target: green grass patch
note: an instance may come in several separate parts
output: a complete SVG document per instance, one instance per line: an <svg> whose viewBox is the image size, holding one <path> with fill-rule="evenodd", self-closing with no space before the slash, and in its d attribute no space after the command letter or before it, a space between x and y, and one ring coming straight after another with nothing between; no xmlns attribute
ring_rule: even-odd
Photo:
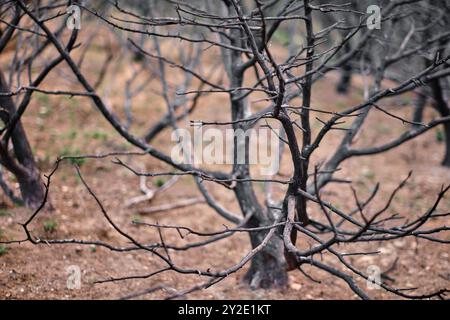
<svg viewBox="0 0 450 320"><path fill-rule="evenodd" d="M437 142L443 142L444 140L444 134L442 130L438 128L435 132L435 138Z"/></svg>
<svg viewBox="0 0 450 320"><path fill-rule="evenodd" d="M5 254L9 251L7 250L9 249L4 246L0 245L0 256L6 255Z"/></svg>
<svg viewBox="0 0 450 320"><path fill-rule="evenodd" d="M50 219L52 220L48 220L44 221L43 226L45 232L52 233L56 231L57 230L58 224L56 220Z"/></svg>
<svg viewBox="0 0 450 320"><path fill-rule="evenodd" d="M103 142L108 140L109 136L106 132L97 130L96 130L91 133L87 133L86 136L89 138L93 138L91 139L98 140L103 141Z"/></svg>
<svg viewBox="0 0 450 320"><path fill-rule="evenodd" d="M82 154L78 148L73 148L66 146L60 151L61 156L78 156ZM70 158L69 161L73 164L75 164L81 167L86 161L86 159L80 158Z"/></svg>
<svg viewBox="0 0 450 320"><path fill-rule="evenodd" d="M12 213L5 209L0 209L0 217L12 216Z"/></svg>
<svg viewBox="0 0 450 320"><path fill-rule="evenodd" d="M158 178L154 181L154 185L158 187L162 187L164 185L165 181L163 178Z"/></svg>

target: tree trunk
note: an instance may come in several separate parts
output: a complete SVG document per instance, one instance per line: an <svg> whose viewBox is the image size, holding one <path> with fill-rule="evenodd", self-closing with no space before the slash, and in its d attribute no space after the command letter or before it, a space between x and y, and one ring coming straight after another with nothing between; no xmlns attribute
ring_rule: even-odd
<svg viewBox="0 0 450 320"><path fill-rule="evenodd" d="M243 280L250 285L251 289L286 287L288 283L288 278L286 264L284 257L284 245L282 240L278 234L274 234L267 244L253 257L250 263L250 267ZM245 227L250 228L256 228L271 225L275 223L276 218L269 209L264 208L260 205L255 193L251 182L247 181L237 181L234 191L243 215L250 218ZM243 141L238 141L235 135L233 153L234 151L233 172L233 176L237 179L246 179L250 178L249 162L249 148L250 142L247 138ZM243 86L243 70L239 68L243 61L241 52L235 51L229 52L222 49L222 58L226 71L231 83L231 87L237 88ZM246 123L238 121L245 118L248 111L248 104L245 98L239 97L240 93L230 92L231 117L234 122L232 126L234 131L241 130L246 131L248 128ZM231 42L229 44L241 47L245 47L244 42L248 39L242 38L240 30L235 29L230 32L230 37L222 40ZM250 241L253 249L259 246L269 231L265 230L260 232L250 232ZM228 9L224 14L232 14L234 10L231 2L227 1L225 3ZM239 152L244 152L246 158L243 164L237 161Z"/></svg>
<svg viewBox="0 0 450 320"><path fill-rule="evenodd" d="M445 153L444 158L442 161L442 165L448 167L450 167L450 124L449 122L445 122L443 126L444 126L445 144Z"/></svg>
<svg viewBox="0 0 450 320"><path fill-rule="evenodd" d="M254 256L251 262L250 268L244 278L244 281L249 284L252 289L262 289L286 287L288 283L287 268L284 256L284 244L278 233L271 238L266 246ZM256 228L275 224L276 218L270 210L261 206L258 201L251 182L245 181L238 181L234 190L236 197L239 203L241 211L245 217L251 217L245 227L252 228ZM249 179L250 175L248 161L250 139L239 142L235 137L234 148L234 156L233 175L238 179ZM241 119L244 117L245 103L245 99L238 100L232 99L232 119ZM258 232L250 232L250 238L252 249L256 248L265 238L269 230ZM245 152L246 160L244 164L239 164L237 160L237 156L239 152ZM246 130L245 126L240 122L233 124L234 130Z"/></svg>
<svg viewBox="0 0 450 320"><path fill-rule="evenodd" d="M255 255L251 261L250 267L243 279L253 289L285 288L288 284L287 266L284 256L284 244L282 239L279 234L274 234L265 247ZM270 225L275 223L275 218L268 212L260 206L252 189L249 188L249 183L245 182L238 184L235 192L242 210L247 215L251 214L252 216L246 226L249 228L255 228ZM266 237L268 231L250 232L250 241L253 249L257 247Z"/></svg>
<svg viewBox="0 0 450 320"><path fill-rule="evenodd" d="M341 78L336 88L336 90L339 94L343 94L344 95L348 93L350 87L352 75L352 69L350 65L349 64L345 64L342 69L341 72Z"/></svg>
<svg viewBox="0 0 450 320"><path fill-rule="evenodd" d="M11 155L7 146L2 144L0 151L0 163L17 178L19 184L23 202L27 207L34 208L39 206L44 196L45 189L40 177L40 173L34 160L33 154L24 129L19 119L12 133L11 138L14 152L14 156ZM3 111L0 115L6 126L10 118L17 110L12 97L0 97L0 107ZM0 69L0 92L9 92L10 90L7 84L4 75Z"/></svg>
<svg viewBox="0 0 450 320"><path fill-rule="evenodd" d="M16 175L18 181L23 201L25 206L29 208L37 208L41 204L44 197L45 189L38 170L30 168L27 173L28 174L24 176Z"/></svg>
<svg viewBox="0 0 450 320"><path fill-rule="evenodd" d="M279 288L286 287L288 283L287 268L284 256L284 244L279 234L274 234L266 246L254 256L251 262L250 268L244 278L244 281L249 284L252 289L260 289ZM248 228L256 228L275 224L276 218L269 209L263 208L259 203L255 193L251 182L246 181L236 182L235 192L239 205L244 216L251 217L245 226ZM250 140L245 138L245 143L242 144L235 139L234 148L234 156L233 175L238 179L246 179L250 178L250 174L248 162ZM232 111L233 119L242 119L244 115L245 101L232 99ZM258 232L250 232L250 241L254 250L266 237L268 230ZM246 158L245 164L240 164L236 162L238 152L245 152ZM245 126L240 123L235 123L232 127L236 130L246 130Z"/></svg>
<svg viewBox="0 0 450 320"><path fill-rule="evenodd" d="M244 278L244 281L248 283L252 289L264 289L286 287L288 283L287 267L284 255L284 244L280 234L274 234L265 247L254 256L251 262L250 268ZM249 228L255 228L272 225L276 222L276 218L271 210L261 206L255 193L251 182L247 181L238 181L234 190L241 210L245 217L251 217L245 226ZM246 179L250 178L250 174L248 162L250 140L248 138L239 142L235 136L234 147L234 156L233 175L238 179ZM242 99L239 100L232 99L232 119L243 119L246 101ZM257 247L265 238L269 230L258 232L250 232L250 241L253 249ZM245 152L246 160L244 164L238 164L237 157L239 152ZM240 122L233 124L234 130L244 130L247 128Z"/></svg>
<svg viewBox="0 0 450 320"><path fill-rule="evenodd" d="M421 90L418 95L415 103L415 107L413 115L413 122L420 123L423 121L423 112L427 102L427 94L426 90ZM412 126L419 127L420 127L420 125L414 125Z"/></svg>
<svg viewBox="0 0 450 320"><path fill-rule="evenodd" d="M244 277L244 281L249 284L252 289L285 288L288 284L288 276L285 259L283 253L284 244L281 238L276 235L275 234L266 247L253 258L249 269ZM265 234L252 234L250 235L252 247L256 247L262 240Z"/></svg>
<svg viewBox="0 0 450 320"><path fill-rule="evenodd" d="M345 95L347 94L350 88L352 77L352 66L348 63L347 63L343 65L341 72L341 77L339 82L336 88L337 93ZM344 53L345 53L349 52L351 48L350 47L348 43L344 45Z"/></svg>
<svg viewBox="0 0 450 320"><path fill-rule="evenodd" d="M442 117L450 116L450 109L445 99L443 90L441 85L438 79L432 81L430 85L431 87L434 100L433 107L439 112ZM445 150L445 154L442 163L443 166L450 167L450 123L447 122L443 124L444 130Z"/></svg>

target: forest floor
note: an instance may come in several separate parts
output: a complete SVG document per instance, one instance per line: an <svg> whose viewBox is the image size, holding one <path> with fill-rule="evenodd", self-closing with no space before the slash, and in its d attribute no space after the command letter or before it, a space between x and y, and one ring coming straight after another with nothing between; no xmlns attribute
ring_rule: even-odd
<svg viewBox="0 0 450 320"><path fill-rule="evenodd" d="M114 299L161 284L181 291L204 280L197 276L187 276L169 272L147 279L139 279L100 284L92 283L97 280L134 275L146 275L164 265L150 254L139 252L115 253L99 246L30 244L22 243L2 247L0 258L0 299ZM450 183L450 169L440 166L444 149L441 128L436 128L398 148L380 155L350 159L344 162L335 177L352 180L361 200L367 197L377 182L381 182L379 194L367 209L369 213L384 206L389 195L412 169L413 174L406 186L400 191L386 215L398 213L409 218L424 212L433 204L442 185ZM178 224L202 231L220 230L227 222L219 217L205 204L197 204L189 207L152 214L140 214L147 207L170 203L200 195L192 178L182 177L168 190L155 196L152 200L128 208L125 204L127 200L140 195L139 178L124 168L113 163L112 158L78 161L85 179L101 200L113 221L142 241L158 241L158 231L147 227L131 225L132 220L164 224ZM35 98L22 119L42 173L50 173L57 156L63 154L89 154L113 151L136 151L115 132L86 98L51 97L36 93ZM31 229L36 236L55 239L70 238L101 241L123 246L128 243L108 225L94 200L85 189L71 164L65 162L55 176L50 187L50 199L53 209L46 207L32 224ZM364 271L371 265L378 265L382 271L392 269L388 276L395 280L386 283L398 287L419 287L418 293L450 286L450 260L448 247L422 240L408 238L387 243L370 243L338 247L342 252L361 251L380 251L379 255L355 256L349 260ZM352 299L357 298L343 281L308 267L304 269L321 283L315 283L297 271L289 274L290 287L284 290L251 290L241 280L248 266L216 285L188 296L193 299ZM182 267L224 269L238 262L251 249L246 234L237 234L208 247L173 253L173 259ZM358 145L382 144L408 129L408 125L388 117L381 112L373 111L357 140ZM313 104L331 110L338 111L361 101L360 80L354 81L352 93L348 96L337 95L334 90L337 80L337 75L331 75L318 82L313 93ZM33 211L22 207L14 207L3 197L0 213L1 240L23 239L24 235L19 223L24 222ZM135 120L131 128L138 134L142 134L152 121L165 113L162 99L151 95L134 102ZM228 118L228 103L226 95L209 97L202 100L202 106L188 120L223 120ZM323 197L344 209L355 208L350 188L347 184L330 184L325 189ZM141 170L154 172L168 168L149 157L121 156L123 161ZM317 163L329 157L334 151L342 136L343 132L333 132L325 141L312 162ZM208 185L217 200L230 210L239 212L232 192ZM409 101L392 99L383 105L400 116L411 115L413 98ZM72 290L67 288L68 271L69 266L78 266L82 272L80 289ZM175 231L164 231L166 243L182 245L199 239L193 236L182 240ZM171 136L166 132L153 143L167 151ZM108 97L115 109L121 110L122 101L115 99L116 92L113 84ZM381 290L372 290L368 293L374 298L396 298ZM439 211L448 212L450 208L450 194L439 205ZM155 188L165 182L160 177L147 180L149 187ZM168 292L160 291L141 297L149 299L163 298ZM430 225L449 224L449 218L432 221ZM426 120L436 116L431 108L427 108ZM318 218L320 212L314 207L309 214ZM314 119L313 127L316 131L322 124ZM281 171L288 175L290 167L283 165ZM324 254L323 259L335 265L331 257ZM46 83L58 83L54 74ZM11 177L9 181L17 189L17 183ZM153 109L150 115L147 108L150 103ZM258 196L263 190L257 186ZM281 195L281 189L274 193Z"/></svg>

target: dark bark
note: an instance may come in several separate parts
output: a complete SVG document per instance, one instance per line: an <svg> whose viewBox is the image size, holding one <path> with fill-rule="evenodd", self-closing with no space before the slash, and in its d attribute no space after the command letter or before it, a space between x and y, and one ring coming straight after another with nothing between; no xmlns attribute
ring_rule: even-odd
<svg viewBox="0 0 450 320"><path fill-rule="evenodd" d="M444 158L442 161L442 165L448 167L450 167L450 122L449 124L448 122L444 124L445 146L445 153Z"/></svg>
<svg viewBox="0 0 450 320"><path fill-rule="evenodd" d="M33 154L24 129L21 122L18 121L13 130L11 136L13 147L14 155L10 154L4 141L2 141L2 146L0 150L0 161L6 169L15 175L19 184L23 202L27 207L34 208L40 205L44 195L44 186L41 180L39 171L34 160ZM0 115L6 126L10 118L16 112L16 107L11 97L0 97L0 106L3 111ZM10 90L7 84L4 75L0 69L0 92L9 92Z"/></svg>
<svg viewBox="0 0 450 320"><path fill-rule="evenodd" d="M244 281L249 284L252 289L286 288L288 284L288 275L284 258L282 253L284 245L282 240L278 237L274 236L266 247L253 258L249 269L244 277ZM257 234L249 236L251 237L252 247L260 243L262 237Z"/></svg>
<svg viewBox="0 0 450 320"><path fill-rule="evenodd" d="M286 263L284 256L284 243L277 233L271 238L266 246L253 257L250 267L243 280L248 283L252 289L264 288L262 289L286 287L288 283L288 279ZM276 222L275 216L268 210L262 207L259 203L255 193L251 182L237 182L235 191L241 210L246 217L251 216L246 227L250 228L254 228L271 225ZM233 173L238 179L251 177L248 164L238 164L236 160L239 145L235 141L235 148ZM253 249L257 247L264 239L268 231L250 232L250 238L251 244ZM244 110L243 101L239 100L232 103L232 109L233 119L242 119ZM249 155L249 139L246 140L244 145L246 157ZM245 129L240 122L234 125L234 130Z"/></svg>
<svg viewBox="0 0 450 320"><path fill-rule="evenodd" d="M288 278L286 262L284 256L284 244L282 238L276 233L264 248L255 255L251 261L250 267L243 279L253 289L283 288L288 285ZM239 183L235 190L242 211L247 215L252 215L246 227L253 228L270 225L275 223L275 218L266 210L259 205L256 197L249 183ZM250 240L252 248L256 248L265 238L268 231L254 232L250 233Z"/></svg>
<svg viewBox="0 0 450 320"><path fill-rule="evenodd" d="M342 66L340 76L340 80L336 88L337 93L345 95L347 94L350 88L352 77L352 73L353 69L351 64L348 62ZM347 54L351 51L351 47L349 43L347 42L343 47L343 55Z"/></svg>
<svg viewBox="0 0 450 320"><path fill-rule="evenodd" d="M342 69L341 72L341 77L339 82L336 88L336 90L339 94L343 94L344 95L348 93L351 83L352 75L352 68L350 64L345 64Z"/></svg>
<svg viewBox="0 0 450 320"><path fill-rule="evenodd" d="M286 265L283 254L284 243L278 235L274 235L269 241L267 245L252 258L249 269L246 274L243 280L250 285L251 289L283 287L287 287L288 279ZM242 213L247 217L251 216L246 227L258 227L270 225L275 222L275 218L269 211L260 205L250 182L237 182L235 189L236 199L237 197ZM223 57L225 66L227 67L232 87L241 87L243 83L243 70L239 68L242 62L241 52L232 52L229 57L226 53ZM234 149L234 156L233 175L237 178L246 178L250 177L249 166L247 160L244 164L240 164L236 161L238 152L245 152L246 157L248 157L249 147L249 142L247 138L244 143L235 140ZM235 99L235 93L230 94L232 120L237 120L245 118L246 99ZM257 247L264 239L268 231L250 232L250 241L253 249ZM246 126L241 121L233 124L233 130L247 130ZM232 38L235 42L244 41L246 39L239 40L240 36L238 31L233 31ZM231 11L231 3L228 3L229 10ZM232 43L235 45L244 45L241 43Z"/></svg>
<svg viewBox="0 0 450 320"><path fill-rule="evenodd" d="M32 208L37 208L41 203L43 199L45 190L43 183L41 180L39 169L35 168L28 168L29 170L25 176L19 176L21 175L16 176L19 184L22 197L24 203L27 207Z"/></svg>
<svg viewBox="0 0 450 320"><path fill-rule="evenodd" d="M450 109L445 99L443 90L441 85L438 79L432 81L430 85L431 87L434 100L433 106L439 113L442 117L446 117L450 115ZM444 158L442 161L442 166L450 167L450 123L446 121L443 125L444 129L445 153Z"/></svg>
<svg viewBox="0 0 450 320"><path fill-rule="evenodd" d="M287 287L288 279L286 264L284 257L284 243L277 233L275 234L264 248L255 255L251 261L249 269L243 279L253 289L263 289ZM234 191L240 207L241 211L246 217L251 216L246 226L252 228L272 225L276 220L270 211L260 205L255 193L251 182L237 182ZM247 158L249 155L249 139L240 142L235 139L234 148L233 174L237 179L250 177L250 173L248 161L243 164L238 163L237 158L239 152L244 152ZM241 87L243 84L243 70L239 68L242 62L241 52L232 52L228 62L226 56L222 57L225 61L225 65L229 67L229 75L232 87ZM230 94L232 120L237 120L245 118L246 99L236 99L236 93ZM260 232L251 232L249 236L253 250L263 241L268 231L262 231ZM248 126L243 122L237 122L233 124L233 130L246 130ZM238 31L233 31L232 38L236 41L245 41L245 39L239 40L239 35ZM241 47L244 43L232 43Z"/></svg>
<svg viewBox="0 0 450 320"><path fill-rule="evenodd" d="M423 121L423 112L426 105L427 99L426 93L425 90L422 90L418 95L416 100L414 112L413 117L413 122L420 123ZM414 125L417 126L419 125Z"/></svg>

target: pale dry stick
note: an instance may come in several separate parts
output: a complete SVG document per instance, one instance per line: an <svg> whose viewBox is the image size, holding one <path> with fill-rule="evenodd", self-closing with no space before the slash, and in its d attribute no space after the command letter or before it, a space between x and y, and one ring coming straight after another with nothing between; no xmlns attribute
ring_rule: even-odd
<svg viewBox="0 0 450 320"><path fill-rule="evenodd" d="M198 204L202 204L206 202L204 198L191 198L182 200L179 201L174 203L170 203L157 206L141 209L139 211L140 214L151 214L169 210L178 209Z"/></svg>
<svg viewBox="0 0 450 320"><path fill-rule="evenodd" d="M140 184L140 191L144 194L140 196L133 197L125 202L125 207L127 208L143 202L152 200L156 195L161 193L168 189L172 186L178 181L181 176L173 176L161 186L155 190L148 187L147 182L147 176L139 176Z"/></svg>

